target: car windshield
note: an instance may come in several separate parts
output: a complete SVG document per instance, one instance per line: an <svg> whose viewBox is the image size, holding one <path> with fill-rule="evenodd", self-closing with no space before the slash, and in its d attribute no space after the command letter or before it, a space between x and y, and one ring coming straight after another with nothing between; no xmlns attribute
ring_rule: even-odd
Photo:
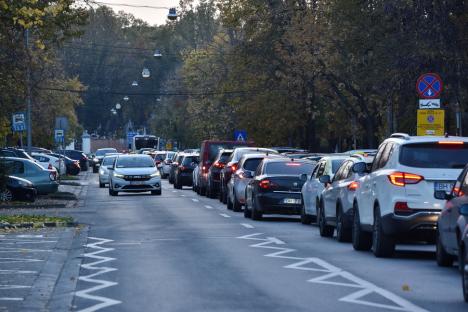
<svg viewBox="0 0 468 312"><path fill-rule="evenodd" d="M183 159L182 165L186 165L185 166L189 165L193 163L198 163L198 156L188 156Z"/></svg>
<svg viewBox="0 0 468 312"><path fill-rule="evenodd" d="M314 166L313 164L300 162L273 162L267 164L265 169L265 173L272 175L277 174L296 175L307 174L311 172Z"/></svg>
<svg viewBox="0 0 468 312"><path fill-rule="evenodd" d="M332 160L332 173L334 174L338 170L342 163L343 163L344 159L334 159L336 160Z"/></svg>
<svg viewBox="0 0 468 312"><path fill-rule="evenodd" d="M115 149L100 149L96 151L96 156L103 156L107 154L108 153L115 153L118 151Z"/></svg>
<svg viewBox="0 0 468 312"><path fill-rule="evenodd" d="M166 155L167 154L156 154L155 156L155 160L161 161L165 159Z"/></svg>
<svg viewBox="0 0 468 312"><path fill-rule="evenodd" d="M428 143L406 144L402 146L399 157L400 163L405 166L423 168L463 168L468 162L468 144L440 144L437 142L432 143Z"/></svg>
<svg viewBox="0 0 468 312"><path fill-rule="evenodd" d="M226 163L227 162L229 158L232 153L230 152L228 153L224 153L220 156L219 161L219 162L224 163Z"/></svg>
<svg viewBox="0 0 468 312"><path fill-rule="evenodd" d="M103 166L107 166L112 165L116 157L117 156L108 156L103 159Z"/></svg>
<svg viewBox="0 0 468 312"><path fill-rule="evenodd" d="M236 159L233 158L233 161L238 161L243 155L257 153L261 154L262 153L276 153L271 151L267 149L261 148L256 148L244 149L244 148L239 150L235 153Z"/></svg>
<svg viewBox="0 0 468 312"><path fill-rule="evenodd" d="M127 157L119 157L117 160L116 167L119 168L138 168L155 167L154 162L152 158L150 156L146 157L140 157L131 156Z"/></svg>
<svg viewBox="0 0 468 312"><path fill-rule="evenodd" d="M254 171L255 171L260 163L263 159L264 158L253 158L245 160L243 167L245 170Z"/></svg>

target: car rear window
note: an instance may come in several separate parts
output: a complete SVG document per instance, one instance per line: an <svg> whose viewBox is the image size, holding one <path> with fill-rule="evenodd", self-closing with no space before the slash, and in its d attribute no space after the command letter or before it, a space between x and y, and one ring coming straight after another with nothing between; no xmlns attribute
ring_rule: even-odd
<svg viewBox="0 0 468 312"><path fill-rule="evenodd" d="M239 144L233 143L223 143L215 144L217 143L213 144L209 144L209 151L208 155L209 161L213 162L221 149L232 149L238 147L243 147L247 145L244 143L237 143Z"/></svg>
<svg viewBox="0 0 468 312"><path fill-rule="evenodd" d="M309 174L312 170L314 166L313 164L300 162L273 162L267 164L265 170L265 174L281 174L294 175Z"/></svg>
<svg viewBox="0 0 468 312"><path fill-rule="evenodd" d="M223 153L220 157L219 161L223 163L226 163L227 162L229 158L232 153L230 152L228 153Z"/></svg>
<svg viewBox="0 0 468 312"><path fill-rule="evenodd" d="M135 168L150 167L154 167L154 162L152 158L148 156L149 157L119 157L117 161L116 166L118 168Z"/></svg>
<svg viewBox="0 0 468 312"><path fill-rule="evenodd" d="M155 156L155 160L161 161L165 159L166 155L167 154L156 154Z"/></svg>
<svg viewBox="0 0 468 312"><path fill-rule="evenodd" d="M423 168L463 168L468 162L468 144L440 144L437 142L432 143L428 143L406 144L401 147L399 158L400 163L405 166Z"/></svg>
<svg viewBox="0 0 468 312"><path fill-rule="evenodd" d="M96 151L96 156L103 156L107 154L108 153L115 153L118 151L115 149L112 148L108 149L101 149Z"/></svg>
<svg viewBox="0 0 468 312"><path fill-rule="evenodd" d="M332 160L332 172L334 175L344 161L344 159L334 159L336 160Z"/></svg>
<svg viewBox="0 0 468 312"><path fill-rule="evenodd" d="M257 168L260 163L263 159L264 158L249 158L251 159L247 159L244 163L243 168L246 170L252 171L256 171Z"/></svg>
<svg viewBox="0 0 468 312"><path fill-rule="evenodd" d="M187 156L189 157L185 157L182 163L182 165L187 166L191 164L192 163L198 163L198 157L196 156Z"/></svg>

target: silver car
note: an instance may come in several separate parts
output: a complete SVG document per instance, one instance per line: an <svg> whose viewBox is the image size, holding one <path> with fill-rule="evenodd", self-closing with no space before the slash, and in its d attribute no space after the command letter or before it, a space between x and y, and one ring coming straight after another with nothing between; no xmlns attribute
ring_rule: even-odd
<svg viewBox="0 0 468 312"><path fill-rule="evenodd" d="M171 169L171 165L174 157L176 154L176 152L167 152L167 153L162 165L161 172L162 178L167 178L169 175Z"/></svg>
<svg viewBox="0 0 468 312"><path fill-rule="evenodd" d="M113 166L107 169L110 170L109 177L109 194L112 196L117 196L119 192L145 192L150 191L152 195L161 195L161 178L160 173L156 166L154 161L151 156L140 154L134 154L130 155L118 155Z"/></svg>
<svg viewBox="0 0 468 312"><path fill-rule="evenodd" d="M111 154L113 155L108 155L103 158L99 170L99 187L101 188L105 187L105 185L109 183L109 170L108 168L113 166L115 160L118 154Z"/></svg>

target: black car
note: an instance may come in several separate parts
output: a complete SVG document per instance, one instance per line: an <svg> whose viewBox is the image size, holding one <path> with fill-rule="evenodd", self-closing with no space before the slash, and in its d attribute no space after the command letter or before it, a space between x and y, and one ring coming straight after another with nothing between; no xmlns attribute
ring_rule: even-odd
<svg viewBox="0 0 468 312"><path fill-rule="evenodd" d="M247 186L246 191L246 207L245 216L250 217L254 220L258 220L262 219L263 214L291 214L300 215L302 206L301 189L305 181L300 176L312 172L314 165L308 161L291 159L274 158L272 159L265 158L258 167L252 179Z"/></svg>
<svg viewBox="0 0 468 312"><path fill-rule="evenodd" d="M6 176L6 183L4 188L0 190L0 201L22 200L27 201L34 202L36 198L37 194L37 190L36 190L31 182L25 179L13 176Z"/></svg>
<svg viewBox="0 0 468 312"><path fill-rule="evenodd" d="M185 154L182 152L180 152L175 155L171 164L168 180L169 183L172 184L175 182L175 174L176 170L181 163L182 160Z"/></svg>
<svg viewBox="0 0 468 312"><path fill-rule="evenodd" d="M92 161L93 173L97 173L104 157L108 154L113 153L118 153L118 151L114 148L103 148L96 150L95 156Z"/></svg>
<svg viewBox="0 0 468 312"><path fill-rule="evenodd" d="M49 153L49 155L60 158L61 160L65 162L66 169L66 173L69 175L77 175L80 173L81 169L80 165L78 160L74 160L64 155L59 154L55 153Z"/></svg>
<svg viewBox="0 0 468 312"><path fill-rule="evenodd" d="M220 188L220 174L222 170L226 164L233 151L232 149L221 149L218 154L210 168L208 172L207 182L207 197L211 198L215 198L219 194Z"/></svg>
<svg viewBox="0 0 468 312"><path fill-rule="evenodd" d="M193 182L193 172L194 168L198 165L199 161L199 156L196 154L186 154L183 158L179 165L176 168L174 174L174 188L178 189L182 189L183 186L192 186Z"/></svg>
<svg viewBox="0 0 468 312"><path fill-rule="evenodd" d="M78 160L80 164L81 171L87 171L89 168L89 162L88 158L82 151L74 150L57 150L56 153L64 155L74 160Z"/></svg>

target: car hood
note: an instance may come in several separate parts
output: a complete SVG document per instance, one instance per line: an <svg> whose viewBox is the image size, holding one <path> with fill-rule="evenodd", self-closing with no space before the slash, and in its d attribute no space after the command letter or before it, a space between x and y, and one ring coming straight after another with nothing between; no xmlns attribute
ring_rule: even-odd
<svg viewBox="0 0 468 312"><path fill-rule="evenodd" d="M114 171L119 174L128 175L148 175L156 172L158 168L154 167L150 167L152 168L116 168Z"/></svg>

